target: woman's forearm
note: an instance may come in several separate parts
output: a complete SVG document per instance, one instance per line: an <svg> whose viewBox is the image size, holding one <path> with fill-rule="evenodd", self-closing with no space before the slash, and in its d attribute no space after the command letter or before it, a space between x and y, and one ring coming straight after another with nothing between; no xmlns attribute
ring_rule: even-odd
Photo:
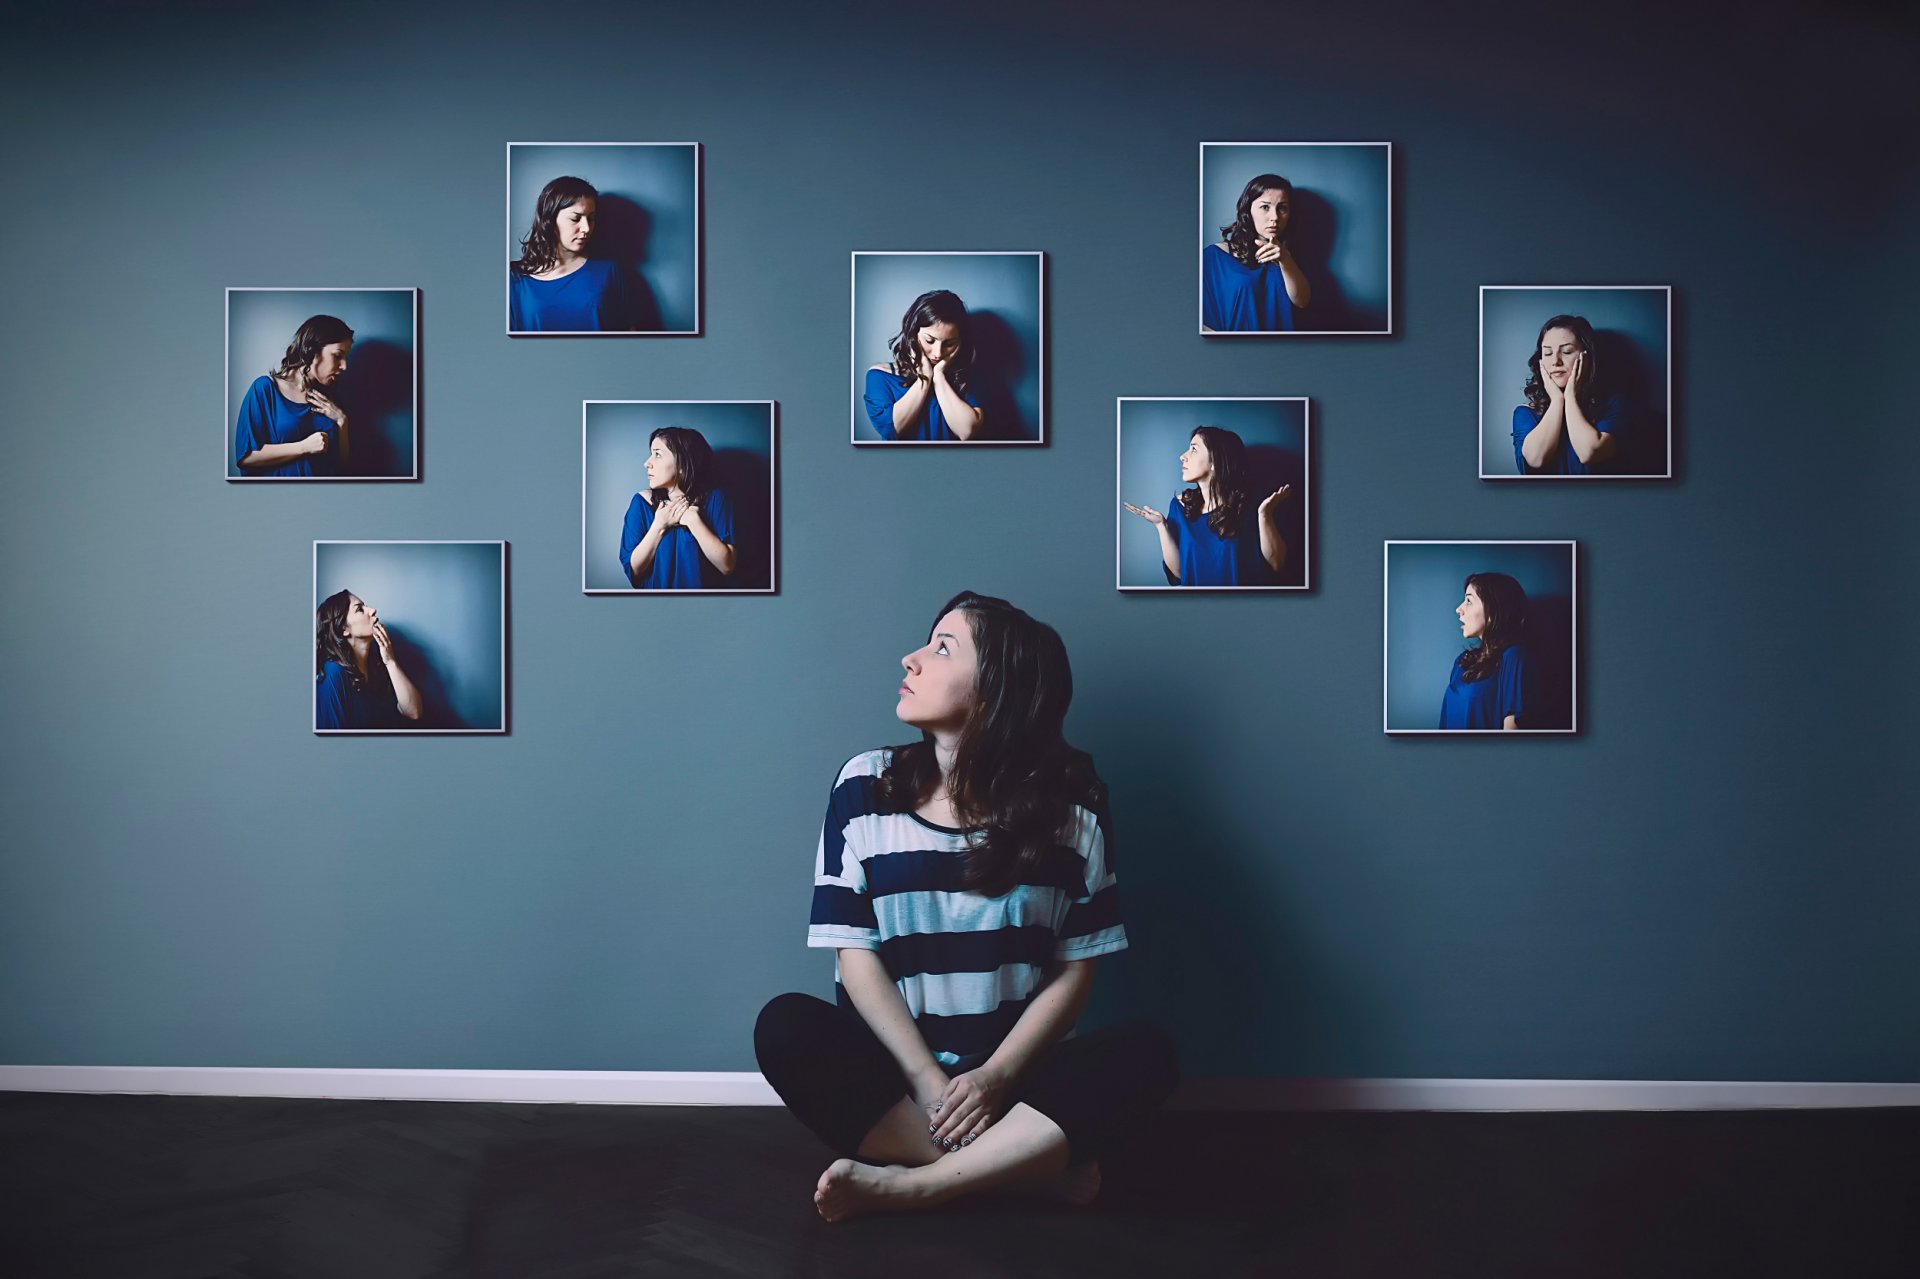
<svg viewBox="0 0 1920 1279"><path fill-rule="evenodd" d="M722 541L703 520L685 525L694 538L704 557L723 575L731 575L736 563L736 549Z"/></svg>
<svg viewBox="0 0 1920 1279"><path fill-rule="evenodd" d="M1575 454L1584 465L1605 455L1611 437L1601 434L1589 420L1575 398L1570 393L1566 399L1565 417L1569 442Z"/></svg>
<svg viewBox="0 0 1920 1279"><path fill-rule="evenodd" d="M1094 960L1065 961L1050 975L985 1065L1010 1077L1018 1077L1036 1054L1059 1040L1073 1027L1090 993Z"/></svg>
<svg viewBox="0 0 1920 1279"><path fill-rule="evenodd" d="M1165 570L1177 583L1179 579L1179 545L1175 535L1167 523L1162 522L1156 525L1160 546L1161 556Z"/></svg>
<svg viewBox="0 0 1920 1279"><path fill-rule="evenodd" d="M1273 573L1280 573L1285 566L1288 550L1287 543L1278 531L1274 517L1269 512L1263 511L1259 514L1259 540L1261 553Z"/></svg>
<svg viewBox="0 0 1920 1279"><path fill-rule="evenodd" d="M924 413L931 390L931 384L923 379L915 379L892 407L892 422L896 435L903 435Z"/></svg>
<svg viewBox="0 0 1920 1279"><path fill-rule="evenodd" d="M948 427L959 440L970 440L975 433L982 417L981 411L968 403L952 386L943 374L937 374L934 381L934 390Z"/></svg>
<svg viewBox="0 0 1920 1279"><path fill-rule="evenodd" d="M664 530L660 521L656 519L649 526L630 554L628 560L630 580L636 580L646 575L649 571Z"/></svg>
<svg viewBox="0 0 1920 1279"><path fill-rule="evenodd" d="M385 665L395 693L397 709L400 715L409 720L418 720L421 715L421 700L417 689L394 658L385 658Z"/></svg>
<svg viewBox="0 0 1920 1279"><path fill-rule="evenodd" d="M1286 291L1294 309L1305 309L1311 304L1311 288L1304 273L1290 254L1286 253L1278 261Z"/></svg>
<svg viewBox="0 0 1920 1279"><path fill-rule="evenodd" d="M1558 444L1564 420L1564 411L1561 403L1553 403L1522 441L1521 452L1528 468L1534 470L1540 469L1551 456Z"/></svg>
<svg viewBox="0 0 1920 1279"><path fill-rule="evenodd" d="M312 454L304 441L291 443L262 445L252 450L240 459L239 465L243 467L262 467L278 465Z"/></svg>
<svg viewBox="0 0 1920 1279"><path fill-rule="evenodd" d="M934 1073L945 1074L913 1020L905 1002L876 951L850 948L837 950L841 982L860 1015L909 1080L925 1079Z"/></svg>

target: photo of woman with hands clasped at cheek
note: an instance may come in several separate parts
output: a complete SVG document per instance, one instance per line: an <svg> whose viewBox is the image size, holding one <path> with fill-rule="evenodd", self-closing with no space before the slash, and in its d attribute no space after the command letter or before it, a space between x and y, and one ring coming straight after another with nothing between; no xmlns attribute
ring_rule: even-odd
<svg viewBox="0 0 1920 1279"><path fill-rule="evenodd" d="M1062 737L1073 679L1058 633L1003 600L964 592L943 606L926 642L905 656L895 715L922 733L919 741L855 755L837 774L817 851L808 945L837 950L837 1006L801 993L778 996L759 1015L754 1043L761 1070L791 1111L840 1156L818 1177L813 1198L822 1217L835 1222L871 1212L926 1208L975 1192L1003 1188L1083 1205L1099 1192L1101 1159L1169 1095L1177 1072L1171 1040L1145 1024L1070 1035L1090 990L1094 958L1126 948L1111 860L1105 788L1087 757Z"/></svg>
<svg viewBox="0 0 1920 1279"><path fill-rule="evenodd" d="M1295 312L1310 305L1312 293L1308 280L1293 255L1286 236L1292 220L1293 186L1286 178L1269 172L1250 179L1237 200L1234 222L1221 229L1222 240L1204 248L1202 332L1287 332L1296 329Z"/></svg>
<svg viewBox="0 0 1920 1279"><path fill-rule="evenodd" d="M1602 394L1594 328L1583 316L1555 315L1543 324L1528 362L1529 375L1523 390L1526 402L1513 410L1512 430L1516 464L1521 475L1579 475L1607 473L1619 452L1627 414L1621 398Z"/></svg>
<svg viewBox="0 0 1920 1279"><path fill-rule="evenodd" d="M233 458L241 474L248 477L303 478L316 476L318 463L330 471L344 470L349 454L348 416L327 393L347 371L354 333L342 320L330 315L315 315L300 324L277 367L253 380L245 394L234 425Z"/></svg>
<svg viewBox="0 0 1920 1279"><path fill-rule="evenodd" d="M968 338L968 311L961 299L950 290L938 289L918 295L904 314L899 332L890 343L890 361L867 369L863 402L870 422L882 441L966 441L978 438L984 415L971 385L973 350Z"/></svg>
<svg viewBox="0 0 1920 1279"><path fill-rule="evenodd" d="M635 589L696 589L719 585L736 567L734 515L727 493L714 486L715 458L706 438L697 430L669 425L652 431L644 467L648 489L632 496L624 522L618 556L628 581Z"/></svg>
<svg viewBox="0 0 1920 1279"><path fill-rule="evenodd" d="M1251 476L1246 447L1239 434L1215 426L1196 427L1179 459L1181 480L1194 486L1177 493L1164 514L1153 507L1122 503L1124 511L1148 521L1159 535L1162 566L1168 583L1175 586L1224 587L1272 585L1287 563L1288 547L1278 527L1278 508L1290 495L1292 485L1283 485L1257 500L1250 487Z"/></svg>
<svg viewBox="0 0 1920 1279"><path fill-rule="evenodd" d="M582 178L561 175L546 183L538 196L530 230L521 242L521 256L509 265L509 332L624 332L632 327L624 277L617 260L587 256L598 218L598 190Z"/></svg>
<svg viewBox="0 0 1920 1279"><path fill-rule="evenodd" d="M396 658L391 638L374 610L349 591L341 590L323 600L316 610L316 682L315 731L395 730L422 718L421 695Z"/></svg>

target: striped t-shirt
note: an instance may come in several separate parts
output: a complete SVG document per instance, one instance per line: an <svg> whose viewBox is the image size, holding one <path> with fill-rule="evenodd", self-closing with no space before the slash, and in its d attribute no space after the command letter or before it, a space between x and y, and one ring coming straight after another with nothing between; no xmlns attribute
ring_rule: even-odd
<svg viewBox="0 0 1920 1279"><path fill-rule="evenodd" d="M1114 877L1108 867L1105 816L1075 805L1073 837L1003 897L992 898L960 887L968 834L882 804L875 790L889 753L881 748L856 756L841 769L830 799L817 854L808 944L813 947L877 950L928 1045L943 1066L970 1069L990 1056L1033 998L1051 961L1090 959L1126 948ZM836 962L836 995L841 1006L851 1007Z"/></svg>

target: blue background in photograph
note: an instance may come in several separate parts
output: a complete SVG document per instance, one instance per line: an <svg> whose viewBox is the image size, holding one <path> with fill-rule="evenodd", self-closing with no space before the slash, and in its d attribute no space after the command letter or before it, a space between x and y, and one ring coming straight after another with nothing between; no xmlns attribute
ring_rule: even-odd
<svg viewBox="0 0 1920 1279"><path fill-rule="evenodd" d="M1295 314L1298 331L1382 332L1388 328L1390 275L1389 147L1364 144L1328 145L1273 144L1237 146L1208 145L1204 149L1202 184L1204 211L1200 248L1222 241L1221 229L1234 221L1238 199L1249 179L1264 173L1276 173L1293 183L1293 205L1286 237L1312 288L1311 305Z"/></svg>
<svg viewBox="0 0 1920 1279"><path fill-rule="evenodd" d="M350 446L348 475L358 477L410 477L415 473L416 405L415 295L410 287L394 289L236 291L228 293L229 311L226 407L223 448L228 476L243 475L233 458L234 419L253 379L278 367L299 325L316 314L332 314L355 332L347 371L328 393L348 414Z"/></svg>
<svg viewBox="0 0 1920 1279"><path fill-rule="evenodd" d="M1513 409L1526 402L1522 392L1528 377L1527 363L1544 321L1558 314L1582 315L1594 326L1605 390L1623 395L1631 409L1633 427L1628 466L1635 475L1663 475L1667 472L1669 334L1667 289L1659 288L1629 289L1496 289L1484 292L1482 360L1484 394L1481 409L1481 469L1486 476L1512 476L1518 473L1512 442Z"/></svg>
<svg viewBox="0 0 1920 1279"><path fill-rule="evenodd" d="M530 232L540 190L557 176L582 177L599 191L599 221L587 250L592 257L612 257L635 272L644 283L661 332L687 332L696 329L698 277L697 163L695 145L550 145L536 143L511 145L509 169L510 212L507 262L520 258L522 240ZM567 96L556 84L555 98Z"/></svg>
<svg viewBox="0 0 1920 1279"><path fill-rule="evenodd" d="M886 90L874 60L890 29L868 15L756 3L680 8L583 1L568 26L590 39L531 39L517 9L439 10L341 0L322 65L345 78L237 74L262 48L311 48L312 11L20 6L0 43L0 134L10 172L55 197L61 242L84 252L18 252L0 313L0 1062L135 1065L750 1071L751 1024L771 996L832 990L832 957L804 946L813 856L835 771L857 751L907 736L893 715L901 658L955 589L987 590L1028 606L1064 634L1077 686L1069 735L1095 756L1111 794L1130 951L1101 962L1088 1024L1141 1015L1171 1028L1189 1076L1920 1081L1909 639L1920 632L1909 299L1920 295L1920 179L1906 155L1920 108L1892 12L1769 9L1765 24L1625 0L1600 11L1444 9L1428 3L1289 8L1280 95L1222 59L1235 38L1274 16L1271 4L1218 0L1206 12L978 1L941 29L965 86L949 92L909 54L905 96ZM502 332L502 157L510 138L697 138L708 161L706 335L700 341L511 340ZM421 484L226 483L208 456L221 411L222 288L233 282L418 284L431 429ZM1488 484L1477 478L1478 287L1489 281L1672 282L1684 427L1673 484ZM1392 139L1401 293L1391 340L1209 341L1195 333L1199 142L1222 137ZM316 738L295 659L309 643L314 538L510 540L512 733L497 737ZM848 442L849 254L859 248L984 247L1046 250L1050 332L1047 448L856 448ZM581 595L581 400L628 398L778 400L782 590L675 605ZM1582 732L1488 742L1381 732L1382 541L1413 538L1578 540L1582 591ZM1311 396L1316 485L1314 591L1277 596L1114 591L1115 396ZM48 242L47 199L0 202L0 230L16 246ZM1597 85L1573 114L1587 126L1577 156L1564 112L1534 110L1526 86ZM236 786L236 770L323 780L337 824L304 786ZM339 152L284 179L273 159L319 136ZM1807 687L1862 672L1872 698L1835 698ZM899 103L938 100L923 129Z"/></svg>
<svg viewBox="0 0 1920 1279"><path fill-rule="evenodd" d="M393 639L397 661L424 697L424 709L418 728L499 730L505 727L502 653L505 642L503 602L503 548L497 544L367 543L322 542L316 547L314 607L338 590L347 589L376 611Z"/></svg>
<svg viewBox="0 0 1920 1279"><path fill-rule="evenodd" d="M646 487L644 467L652 431L667 426L689 427L702 433L715 454L718 484L732 501L735 525L736 572L723 580L727 589L764 589L772 584L771 501L774 483L772 445L774 405L761 403L651 404L597 404L586 406L585 449L584 544L585 584L590 589L631 590L618 561L625 516L632 498Z"/></svg>
<svg viewBox="0 0 1920 1279"><path fill-rule="evenodd" d="M1389 730L1436 729L1453 661L1466 647L1454 609L1461 603L1468 573L1502 572L1516 579L1528 595L1529 645L1537 694L1526 728L1568 728L1574 725L1566 693L1576 686L1577 673L1572 671L1576 547L1561 545L1489 545L1423 544L1388 547L1386 650L1386 723Z"/></svg>
<svg viewBox="0 0 1920 1279"><path fill-rule="evenodd" d="M1191 485L1181 483L1179 459L1197 425L1218 426L1238 433L1248 446L1253 472L1255 505L1284 482L1294 487L1281 509L1279 529L1289 548L1288 560L1275 585L1301 585L1306 579L1308 545L1303 535L1307 514L1307 403L1299 400L1272 401L1192 400L1123 400L1119 410L1119 468L1121 501L1150 506L1164 513L1176 492ZM1166 587L1157 530L1144 519L1121 510L1119 529L1119 578L1121 586Z"/></svg>
<svg viewBox="0 0 1920 1279"><path fill-rule="evenodd" d="M1032 440L1040 438L1043 389L1040 362L1043 327L1041 288L1042 266L1038 254L1021 252L985 256L918 253L895 255L864 254L854 259L853 382L856 439L878 441L861 399L867 369L889 361L889 344L898 333L906 310L921 293L941 287L955 292L967 307L975 348L972 385L985 413L983 440Z"/></svg>

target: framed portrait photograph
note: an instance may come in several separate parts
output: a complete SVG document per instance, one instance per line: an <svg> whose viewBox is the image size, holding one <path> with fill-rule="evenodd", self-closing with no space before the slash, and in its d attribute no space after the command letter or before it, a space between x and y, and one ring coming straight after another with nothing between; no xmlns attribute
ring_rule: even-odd
<svg viewBox="0 0 1920 1279"><path fill-rule="evenodd" d="M229 481L412 480L419 478L419 290L409 287L359 288L292 288L230 287L225 294L225 420L221 429L225 476Z"/></svg>
<svg viewBox="0 0 1920 1279"><path fill-rule="evenodd" d="M1577 567L1574 541L1387 541L1384 546L1384 731L1395 735L1503 732L1514 734L1568 734L1577 731Z"/></svg>
<svg viewBox="0 0 1920 1279"><path fill-rule="evenodd" d="M1385 335L1392 333L1391 144L1384 142L1203 142L1200 147L1200 218L1199 237L1200 331L1204 336Z"/></svg>
<svg viewBox="0 0 1920 1279"><path fill-rule="evenodd" d="M314 649L309 670L313 689L313 732L324 735L417 733L498 734L507 732L506 543L502 541L342 541L315 541L313 553Z"/></svg>
<svg viewBox="0 0 1920 1279"><path fill-rule="evenodd" d="M857 252L852 253L851 358L852 442L859 444L996 442L1006 444L1045 443L1045 256L1039 252Z"/></svg>
<svg viewBox="0 0 1920 1279"><path fill-rule="evenodd" d="M777 404L772 401L589 400L583 402L582 590L588 594L709 593L773 593L776 589Z"/></svg>
<svg viewBox="0 0 1920 1279"><path fill-rule="evenodd" d="M1672 293L1669 285L1604 286L1485 285L1480 288L1480 352L1479 475L1484 480L1671 478L1673 473L1672 420Z"/></svg>
<svg viewBox="0 0 1920 1279"><path fill-rule="evenodd" d="M1122 591L1298 591L1310 589L1310 508L1309 403L1305 397L1120 397L1116 409L1116 587Z"/></svg>
<svg viewBox="0 0 1920 1279"><path fill-rule="evenodd" d="M700 332L701 147L691 142L515 143L507 145L507 332L514 336L696 335Z"/></svg>

